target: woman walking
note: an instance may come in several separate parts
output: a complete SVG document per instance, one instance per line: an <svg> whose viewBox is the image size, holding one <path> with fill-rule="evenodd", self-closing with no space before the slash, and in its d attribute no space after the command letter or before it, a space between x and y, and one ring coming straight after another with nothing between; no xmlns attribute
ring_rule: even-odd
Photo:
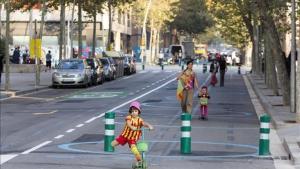
<svg viewBox="0 0 300 169"><path fill-rule="evenodd" d="M181 104L182 112L189 113L191 114L192 112L192 107L194 91L195 86L198 90L198 81L195 73L192 68L193 68L193 60L189 60L188 62L187 60L187 68L182 72L180 74L177 78L178 80L178 86L181 86L182 90L177 91L177 97L179 100ZM177 88L179 89L181 87Z"/></svg>

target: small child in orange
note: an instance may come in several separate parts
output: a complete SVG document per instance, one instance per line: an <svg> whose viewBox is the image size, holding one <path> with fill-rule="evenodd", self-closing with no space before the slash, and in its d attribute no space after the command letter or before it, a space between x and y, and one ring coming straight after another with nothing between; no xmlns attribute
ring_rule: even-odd
<svg viewBox="0 0 300 169"><path fill-rule="evenodd" d="M142 134L141 128L144 127L142 126L149 128L150 130L154 129L152 125L146 122L140 117L139 116L141 112L140 103L137 101L135 101L130 104L129 113L129 115L125 118L126 122L124 128L122 132L111 144L113 147L120 145L118 144L125 145L127 142L133 154L134 154L137 161L137 165L142 159L140 153L137 148L136 144Z"/></svg>
<svg viewBox="0 0 300 169"><path fill-rule="evenodd" d="M200 113L199 119L201 118L203 120L207 120L208 118L208 99L210 99L210 97L208 93L208 90L206 86L203 86L199 92L198 96L200 99L200 111L199 115Z"/></svg>

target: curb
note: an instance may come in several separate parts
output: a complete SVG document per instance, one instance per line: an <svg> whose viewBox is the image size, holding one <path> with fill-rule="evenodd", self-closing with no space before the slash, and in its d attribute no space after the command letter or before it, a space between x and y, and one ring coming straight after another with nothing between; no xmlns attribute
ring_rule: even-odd
<svg viewBox="0 0 300 169"><path fill-rule="evenodd" d="M263 95L258 91L257 87L254 83L252 77L251 77L248 75L246 75L246 76L250 83L254 91L262 105L268 115L269 114L271 117L271 121L275 129L283 128L286 126L283 121L279 120L274 117L272 112L274 111L274 110ZM300 144L298 147L297 142L297 138L300 143L300 138L292 137L285 137L282 144L289 157L289 158L293 163L295 165L299 165L300 163L300 151L296 151L300 149Z"/></svg>
<svg viewBox="0 0 300 169"><path fill-rule="evenodd" d="M297 144L297 139L299 143L300 141L300 137L296 138L297 137L286 137L285 139L284 137L283 144L284 148L288 151L289 156L289 160L290 159L293 161L294 165L300 165L300 151L297 151L297 149L300 149L300 145Z"/></svg>
<svg viewBox="0 0 300 169"><path fill-rule="evenodd" d="M3 92L1 89L1 93L4 94L5 94L9 97L7 98L16 96L30 93L39 91L47 89L51 87L52 86L42 86L44 87L40 87L32 89L25 90L15 91L7 91L3 90Z"/></svg>
<svg viewBox="0 0 300 169"><path fill-rule="evenodd" d="M249 77L249 75L246 75L246 76L250 83L256 95L258 96L259 100L263 106L264 110L265 108L266 113L270 115L271 117L271 121L275 129L277 129L281 128L285 126L284 122L280 120L278 120L274 117L272 112L274 111L272 107L268 102L264 96L258 91L257 87L253 82L253 81L252 77Z"/></svg>

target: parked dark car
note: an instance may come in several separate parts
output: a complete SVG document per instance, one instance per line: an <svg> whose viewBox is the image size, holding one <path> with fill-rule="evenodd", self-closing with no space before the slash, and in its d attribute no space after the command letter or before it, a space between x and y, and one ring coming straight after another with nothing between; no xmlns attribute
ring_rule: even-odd
<svg viewBox="0 0 300 169"><path fill-rule="evenodd" d="M105 79L110 80L114 80L116 77L116 71L114 67L111 63L109 59L110 58L104 57L100 58L99 59L99 60L103 66L104 75Z"/></svg>
<svg viewBox="0 0 300 169"><path fill-rule="evenodd" d="M88 58L87 60L86 58L87 64L91 67L92 73L92 82L94 85L101 84L105 81L104 70L102 63L97 59L95 58Z"/></svg>
<svg viewBox="0 0 300 169"><path fill-rule="evenodd" d="M132 55L129 54L125 54L124 57L124 73L125 75L129 75L135 73L136 73L136 68L135 61Z"/></svg>

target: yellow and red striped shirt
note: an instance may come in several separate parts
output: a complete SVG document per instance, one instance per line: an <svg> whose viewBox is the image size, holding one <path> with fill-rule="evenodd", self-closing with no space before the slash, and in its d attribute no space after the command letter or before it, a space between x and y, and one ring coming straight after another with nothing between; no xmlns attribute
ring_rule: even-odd
<svg viewBox="0 0 300 169"><path fill-rule="evenodd" d="M141 129L141 128L144 124L144 123L143 119L139 117L135 117L135 118L130 115L128 115L125 120L126 121L125 126L121 135L125 138L130 139L128 140L133 140L137 141L141 135L142 133L140 129ZM136 131L132 130L127 124L127 121L130 121L130 124L135 127L137 127L138 130Z"/></svg>

